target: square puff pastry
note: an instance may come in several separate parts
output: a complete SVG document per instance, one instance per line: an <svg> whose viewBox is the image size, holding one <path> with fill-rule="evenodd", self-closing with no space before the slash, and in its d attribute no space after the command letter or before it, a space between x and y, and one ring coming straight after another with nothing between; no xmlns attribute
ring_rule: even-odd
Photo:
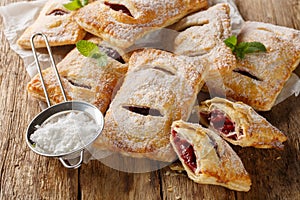
<svg viewBox="0 0 300 200"><path fill-rule="evenodd" d="M202 102L200 106L199 105L200 122L213 130L217 133L223 138L229 142L235 145L239 145L243 147L247 147L251 146L257 148L281 148L283 147L282 143L288 139L280 130L270 124L267 120L258 114L249 106L241 102L232 102L223 98L215 98Z"/></svg>
<svg viewBox="0 0 300 200"><path fill-rule="evenodd" d="M293 29L260 22L246 22L238 36L239 42L250 42L255 41L263 43L267 49L266 53L261 53L246 54L245 59L239 59L237 63L237 67L229 73L224 76L224 82L226 89L226 97L233 99L237 101L241 101L251 106L256 110L263 111L267 111L271 109L278 95L291 75L292 71L296 69L300 61L300 31Z"/></svg>
<svg viewBox="0 0 300 200"><path fill-rule="evenodd" d="M109 57L108 58L108 64L103 67L99 67L94 59L85 57L78 52L77 48L75 48L57 65L58 71L68 100L82 100L93 104L100 109L103 114L107 109L117 86L127 72L128 64L123 64ZM58 103L63 101L63 97L57 80L52 67L50 67L42 71L48 93L50 100L53 104ZM46 102L40 78L38 73L28 84L27 87L28 92L33 96ZM100 44L102 40L94 37L89 40L90 41Z"/></svg>
<svg viewBox="0 0 300 200"><path fill-rule="evenodd" d="M204 11L200 11L190 15L186 16L176 23L170 26L169 28L173 29L179 32L179 33L174 42L174 53L187 56L194 57L205 55L209 53L213 49L224 43L223 40L231 36L230 12L230 8L228 4L224 3L220 3L213 6Z"/></svg>
<svg viewBox="0 0 300 200"><path fill-rule="evenodd" d="M79 26L76 22L74 18L75 11L70 11L64 8L63 4L68 3L68 0L49 0L45 5L41 11L38 17L34 23L28 27L18 40L17 42L19 46L25 49L31 49L30 40L31 36L35 33L40 32L44 33L47 37L49 41L50 46L59 46L73 44L82 39L86 35L86 31ZM36 48L45 47L45 41L40 37L35 38L35 44Z"/></svg>
<svg viewBox="0 0 300 200"><path fill-rule="evenodd" d="M88 32L100 37L114 45L122 48L126 48L132 45L137 40L149 32L172 24L184 16L190 13L201 9L207 7L207 0L171 0L173 1L165 0L110 0L106 1L96 1L79 10L76 16L76 21Z"/></svg>
<svg viewBox="0 0 300 200"><path fill-rule="evenodd" d="M147 158L160 161L170 162L177 158L170 144L169 138L172 121L180 119L187 120L195 103L198 93L202 85L201 73L203 68L193 66L187 63L183 57L159 50L151 49L146 49L139 52L135 52L130 59L128 72L121 87L114 98L105 116L105 124L102 133L94 143L96 148L100 150L107 149L112 151L119 152L124 155L140 158Z"/></svg>
<svg viewBox="0 0 300 200"><path fill-rule="evenodd" d="M221 138L217 134L210 130L202 127L201 125L188 123L181 120L173 122L172 127L172 132L170 138L171 143L183 166L186 171L189 178L198 183L203 184L219 185L233 190L242 191L250 191L251 180L240 159L230 146Z"/></svg>
<svg viewBox="0 0 300 200"><path fill-rule="evenodd" d="M222 93L225 94L225 88L223 82L223 75L226 74L236 66L236 59L229 48L225 44L223 41L231 35L230 12L230 8L228 4L221 3L211 7L207 10L198 12L190 15L182 19L178 22L169 28L179 31L179 33L174 42L174 53L176 54L188 56L195 64L200 63L204 66L207 72L204 78L207 86L210 92Z"/></svg>

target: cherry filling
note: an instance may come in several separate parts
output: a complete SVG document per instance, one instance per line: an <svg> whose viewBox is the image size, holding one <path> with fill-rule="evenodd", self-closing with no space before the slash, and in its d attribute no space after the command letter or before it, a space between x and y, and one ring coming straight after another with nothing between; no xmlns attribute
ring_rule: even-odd
<svg viewBox="0 0 300 200"><path fill-rule="evenodd" d="M114 59L123 64L125 64L125 62L119 53L114 49L109 47L101 46L99 47L101 51L105 52L107 55L108 56Z"/></svg>
<svg viewBox="0 0 300 200"><path fill-rule="evenodd" d="M237 139L237 135L235 134L229 134L235 131L235 126L233 122L226 116L226 114L219 110L213 110L208 116L208 120L213 127L224 134L228 136L227 137L235 140Z"/></svg>
<svg viewBox="0 0 300 200"><path fill-rule="evenodd" d="M242 69L235 69L232 71L240 74L242 74L240 75L246 76L253 79L259 81L263 81L261 79L247 71Z"/></svg>
<svg viewBox="0 0 300 200"><path fill-rule="evenodd" d="M145 116L151 115L152 116L162 116L162 115L159 110L144 106L124 106L122 107L132 112Z"/></svg>
<svg viewBox="0 0 300 200"><path fill-rule="evenodd" d="M186 140L179 138L177 133L174 129L172 132L174 143L178 152L179 152L179 156L183 159L185 164L194 172L195 172L197 167L196 160L196 155L195 155L193 146Z"/></svg>
<svg viewBox="0 0 300 200"><path fill-rule="evenodd" d="M65 77L63 78L66 78L69 83L74 86L79 87L86 88L87 89L91 89L91 86L86 85L77 83L73 81L68 79Z"/></svg>
<svg viewBox="0 0 300 200"><path fill-rule="evenodd" d="M146 116L149 115L150 108L148 107L137 107L129 106L128 109L129 110L136 113Z"/></svg>
<svg viewBox="0 0 300 200"><path fill-rule="evenodd" d="M131 13L128 9L129 8L127 8L123 5L119 4L115 4L107 2L104 2L104 4L108 6L112 9L116 11L120 11L125 14L126 14L131 17L133 17Z"/></svg>
<svg viewBox="0 0 300 200"><path fill-rule="evenodd" d="M67 14L68 14L68 12L61 9L56 9L54 10L47 14L48 15L50 15L59 16L57 15L61 16Z"/></svg>

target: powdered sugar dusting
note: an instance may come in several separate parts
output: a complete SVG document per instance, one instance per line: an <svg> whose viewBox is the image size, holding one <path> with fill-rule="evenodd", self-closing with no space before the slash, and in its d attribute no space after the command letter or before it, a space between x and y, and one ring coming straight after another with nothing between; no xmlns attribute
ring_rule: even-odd
<svg viewBox="0 0 300 200"><path fill-rule="evenodd" d="M231 35L231 30L229 12L229 8L228 4L218 4L205 11L199 12L186 17L181 20L177 23L170 27L178 31L185 30L180 32L175 41L174 53L187 56L192 57L192 60L198 60L198 62L202 62L205 67L209 70L221 70L220 73L224 73L222 72L228 70L235 66L235 58L230 49L225 46L223 40L227 38Z"/></svg>
<svg viewBox="0 0 300 200"><path fill-rule="evenodd" d="M242 60L238 60L237 66L237 70L250 72L254 76L258 77L259 80L256 80L237 72L232 71L224 76L224 82L227 87L226 93L228 97L236 100L243 101L257 110L264 111L270 110L274 104L278 95L291 75L293 70L295 70L299 63L300 59L300 31L298 30L288 28L260 22L246 22L243 27L239 35L239 40L245 42L251 42L255 41L263 43L267 49L267 53L259 53L249 54Z"/></svg>
<svg viewBox="0 0 300 200"><path fill-rule="evenodd" d="M169 142L170 126L173 120L180 119L187 120L195 102L202 83L201 73L203 69L201 66L196 66L192 65L182 56L175 56L174 54L158 50L150 49L146 49L141 52L135 53L131 56L127 75L120 89L113 100L107 113L105 119L107 125L105 126L101 137L105 142L109 149L117 151L123 154L138 157L147 157L158 160L167 161L172 161L176 158ZM128 107L147 108L151 110L158 110L160 114L158 115L149 114L143 115L128 109Z"/></svg>
<svg viewBox="0 0 300 200"><path fill-rule="evenodd" d="M204 0L197 0L193 1L185 0L178 0L172 1L164 0L162 1L138 0L133 1L115 2L129 10L133 17L127 15L115 10L104 4L104 2L97 1L86 6L80 10L76 17L78 23L88 31L100 37L117 46L127 47L133 44L133 42L140 38L147 33L153 30L167 26L177 21L184 16L194 11L196 11L206 6L208 1ZM98 12L93 12L94 10L98 10Z"/></svg>
<svg viewBox="0 0 300 200"><path fill-rule="evenodd" d="M29 137L34 143L37 150L44 153L53 155L66 154L79 149L90 143L94 139L97 134L98 125L96 123L92 118L83 112L71 112L62 114L60 112L59 115L55 117L38 127L36 131Z"/></svg>

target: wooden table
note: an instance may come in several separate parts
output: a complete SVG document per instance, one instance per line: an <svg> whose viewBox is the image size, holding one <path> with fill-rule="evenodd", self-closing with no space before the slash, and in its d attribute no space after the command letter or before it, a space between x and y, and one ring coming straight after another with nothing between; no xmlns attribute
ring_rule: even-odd
<svg viewBox="0 0 300 200"><path fill-rule="evenodd" d="M28 124L35 115L41 111L37 101L30 97L26 92L25 87L30 78L26 72L22 61L15 52L11 50L2 31L0 37L0 72L1 90L0 105L1 110L0 169L1 173L0 192L0 199L128 199L234 199L245 199L250 200L261 199L266 200L283 199L300 200L300 153L299 149L300 131L300 97L291 97L268 112L262 113L268 120L288 135L288 140L283 151L273 150L261 150L250 148L234 148L236 149L252 179L252 188L248 193L236 192L217 186L201 185L194 183L183 174L176 174L167 167L158 171L142 174L133 174L117 171L105 166L98 161L92 161L76 170L66 170L58 160L46 158L35 154L27 146L25 142L25 132ZM300 0L236 0L237 5L245 19L272 23L300 29ZM19 0L2 0L0 6L5 5ZM0 26L3 31L3 23L1 18ZM300 71L298 67L297 75Z"/></svg>

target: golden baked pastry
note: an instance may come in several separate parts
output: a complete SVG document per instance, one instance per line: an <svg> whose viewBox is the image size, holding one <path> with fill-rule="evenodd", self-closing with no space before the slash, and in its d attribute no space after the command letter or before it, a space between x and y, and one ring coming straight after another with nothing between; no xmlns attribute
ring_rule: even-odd
<svg viewBox="0 0 300 200"><path fill-rule="evenodd" d="M179 31L179 33L174 42L174 53L187 56L197 64L201 63L205 67L206 71L204 77L207 86L211 93L225 94L225 91L222 77L236 66L236 59L229 48L225 44L223 41L231 35L230 12L230 8L228 4L221 3L211 7L207 10L198 12L190 15L182 19L178 22L169 28Z"/></svg>
<svg viewBox="0 0 300 200"><path fill-rule="evenodd" d="M140 52L135 52L130 59L128 72L121 87L114 98L106 114L104 128L101 135L94 143L96 148L101 149L106 149L117 152L127 156L147 158L166 162L170 162L174 160L176 156L170 144L169 138L172 121L180 119L188 120L202 83L201 75L202 69L200 66L193 66L186 62L183 57L159 50L150 49L146 49Z"/></svg>
<svg viewBox="0 0 300 200"><path fill-rule="evenodd" d="M175 0L169 1L153 0L149 1L137 0L126 0L122 1L112 0L106 1L96 1L79 10L76 16L76 21L87 31L102 38L107 41L116 46L124 48L131 46L135 41L149 32L172 24L184 16L207 6L207 0Z"/></svg>
<svg viewBox="0 0 300 200"><path fill-rule="evenodd" d="M214 132L201 126L202 125L188 123L180 120L172 123L172 132L170 138L171 143L183 166L186 171L189 178L198 183L203 184L208 184L219 185L233 190L242 191L250 191L251 180L247 172L244 167L242 162L238 156L227 143Z"/></svg>
<svg viewBox="0 0 300 200"><path fill-rule="evenodd" d="M239 42L250 42L255 41L263 43L267 49L267 53L260 53L246 54L245 59L238 59L236 68L224 76L224 82L226 89L226 96L235 100L243 102L251 106L256 110L263 111L267 111L271 109L284 85L291 75L293 70L299 65L300 59L300 31L293 29L274 25L260 22L246 22L243 27L238 37Z"/></svg>
<svg viewBox="0 0 300 200"><path fill-rule="evenodd" d="M186 16L176 23L170 26L169 28L173 29L179 32L179 33L175 40L174 53L187 56L194 57L205 55L209 53L212 49L223 43L223 40L231 36L230 13L230 8L228 4L224 3L220 3L213 6L204 11L200 11L190 15Z"/></svg>
<svg viewBox="0 0 300 200"><path fill-rule="evenodd" d="M74 18L75 11L70 11L64 8L63 4L68 3L68 0L49 0L45 5L41 11L38 17L34 23L28 27L18 40L17 42L19 46L25 49L31 49L30 40L31 36L35 33L40 32L44 33L47 37L49 41L50 46L59 46L73 44L85 37L86 31L79 26L76 22ZM35 47L37 48L46 47L44 40L40 37L36 37L35 42Z"/></svg>
<svg viewBox="0 0 300 200"><path fill-rule="evenodd" d="M93 104L100 109L104 114L108 107L119 81L123 78L127 70L127 64L123 64L109 56L107 65L103 67L98 66L96 61L94 59L85 57L78 52L77 48L73 49L57 66L66 95L69 100L82 100L87 102ZM63 97L57 80L55 75L53 69L50 67L42 71L49 97L52 103L58 103L63 101ZM28 92L33 96L41 100L46 101L39 75L38 74L28 83L27 88ZM97 43L101 42L101 38L92 38L89 40Z"/></svg>
<svg viewBox="0 0 300 200"><path fill-rule="evenodd" d="M213 130L217 133L223 138L229 142L235 145L239 145L243 147L247 147L251 146L257 148L283 148L283 142L287 140L287 137L279 130L275 127L270 124L267 120L258 114L249 106L241 102L232 102L223 98L215 98L202 102L199 108L200 122Z"/></svg>

